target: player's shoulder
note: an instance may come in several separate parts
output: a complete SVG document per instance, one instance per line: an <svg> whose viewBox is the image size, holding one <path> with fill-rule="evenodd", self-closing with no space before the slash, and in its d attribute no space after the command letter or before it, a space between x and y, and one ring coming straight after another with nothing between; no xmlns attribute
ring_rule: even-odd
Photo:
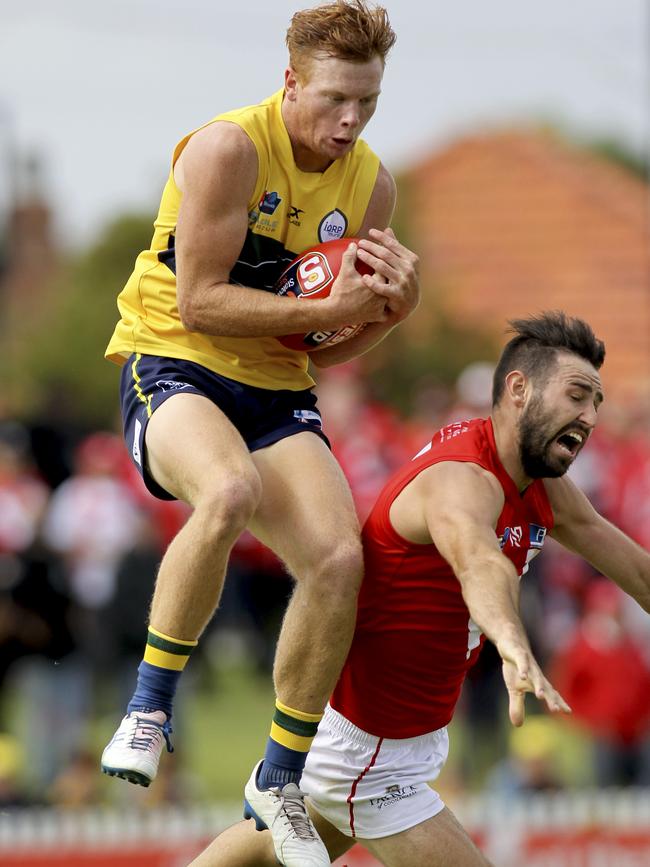
<svg viewBox="0 0 650 867"><path fill-rule="evenodd" d="M377 172L377 177L375 183L374 192L388 196L396 196L397 187L394 177L384 164L383 162L380 162Z"/></svg>
<svg viewBox="0 0 650 867"><path fill-rule="evenodd" d="M234 123L214 121L196 131L188 140L174 167L174 176L177 184L181 190L185 189L186 184L193 183L207 188L211 183L222 184L224 176L230 177L250 186L255 180L258 164L257 152L253 143L243 130Z"/></svg>
<svg viewBox="0 0 650 867"><path fill-rule="evenodd" d="M383 213L391 215L395 205L397 193L396 183L390 171L380 162L369 205L369 211L375 209ZM386 228L383 225L379 228Z"/></svg>
<svg viewBox="0 0 650 867"><path fill-rule="evenodd" d="M557 478L544 478L543 483L553 514L555 524L558 528L562 526L594 519L596 515L594 508L584 494L569 477L567 475Z"/></svg>
<svg viewBox="0 0 650 867"><path fill-rule="evenodd" d="M502 508L505 497L502 485L492 470L473 460L449 458L442 458L424 467L412 482L412 491L415 496L422 496L429 502L438 502L443 510L452 504L456 506L469 506L473 504L489 502Z"/></svg>
<svg viewBox="0 0 650 867"><path fill-rule="evenodd" d="M184 153L206 157L231 155L243 159L256 157L256 150L254 144L242 127L231 121L217 119L202 127L193 134L186 145Z"/></svg>
<svg viewBox="0 0 650 867"><path fill-rule="evenodd" d="M437 484L443 481L448 484L462 483L469 486L486 486L495 490L501 490L501 484L492 470L475 460L456 458L452 456L447 458L443 457L424 469L420 475L426 478L435 480Z"/></svg>

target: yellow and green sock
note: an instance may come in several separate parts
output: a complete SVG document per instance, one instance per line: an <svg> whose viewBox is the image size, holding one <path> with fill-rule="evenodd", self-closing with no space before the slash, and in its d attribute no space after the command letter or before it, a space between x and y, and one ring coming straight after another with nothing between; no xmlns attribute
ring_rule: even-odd
<svg viewBox="0 0 650 867"><path fill-rule="evenodd" d="M136 689L128 707L128 712L135 710L163 710L171 719L173 700L179 678L188 661L192 651L198 643L195 639L191 641L174 638L158 631L150 626L143 659L139 666Z"/></svg>
<svg viewBox="0 0 650 867"><path fill-rule="evenodd" d="M302 774L310 747L323 714L308 713L291 708L276 699L276 706L263 763L258 774L257 784L261 790L273 787L281 787L291 782L298 783Z"/></svg>

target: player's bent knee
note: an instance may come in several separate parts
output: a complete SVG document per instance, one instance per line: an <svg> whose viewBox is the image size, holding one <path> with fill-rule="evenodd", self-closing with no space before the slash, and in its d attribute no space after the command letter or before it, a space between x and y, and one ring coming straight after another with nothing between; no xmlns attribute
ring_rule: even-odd
<svg viewBox="0 0 650 867"><path fill-rule="evenodd" d="M207 535L218 537L239 534L245 528L257 508L261 495L261 481L256 474L250 473L249 476L219 481L207 487L195 508L196 515L204 520Z"/></svg>
<svg viewBox="0 0 650 867"><path fill-rule="evenodd" d="M324 591L328 597L343 600L348 598L355 600L361 586L363 571L363 555L360 543L352 541L348 543L335 544L318 558L306 572L306 580L310 582L315 592Z"/></svg>

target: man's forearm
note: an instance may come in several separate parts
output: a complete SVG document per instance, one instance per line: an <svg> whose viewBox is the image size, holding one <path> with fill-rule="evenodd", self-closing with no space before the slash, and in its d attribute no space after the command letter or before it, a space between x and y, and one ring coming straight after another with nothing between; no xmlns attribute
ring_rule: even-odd
<svg viewBox="0 0 650 867"><path fill-rule="evenodd" d="M514 568L504 557L502 563L478 563L459 577L464 600L472 619L486 636L495 644L505 637L512 638L516 636L528 643L519 612L519 579Z"/></svg>
<svg viewBox="0 0 650 867"><path fill-rule="evenodd" d="M179 294L179 310L183 326L189 331L215 336L236 337L275 337L318 330L334 330L342 325L332 322L331 305L327 299L302 302L290 297L283 297L248 287L221 283L194 293L188 299Z"/></svg>

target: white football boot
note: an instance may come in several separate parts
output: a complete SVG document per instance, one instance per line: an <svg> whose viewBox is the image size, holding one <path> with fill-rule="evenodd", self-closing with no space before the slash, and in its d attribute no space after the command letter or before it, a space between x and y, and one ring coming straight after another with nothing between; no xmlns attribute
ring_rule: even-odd
<svg viewBox="0 0 650 867"><path fill-rule="evenodd" d="M254 818L257 831L267 829L271 832L276 855L280 864L286 867L324 867L331 864L327 850L317 833L305 806L305 795L296 784L290 783L281 788L262 790L257 787L257 773L262 762L260 761L255 767L245 788L244 819Z"/></svg>
<svg viewBox="0 0 650 867"><path fill-rule="evenodd" d="M104 751L101 760L101 770L106 774L119 777L133 783L148 787L156 776L160 757L166 742L169 753L173 751L169 738L170 729L166 714L161 711L146 712L142 711L132 711L123 718L118 729Z"/></svg>

